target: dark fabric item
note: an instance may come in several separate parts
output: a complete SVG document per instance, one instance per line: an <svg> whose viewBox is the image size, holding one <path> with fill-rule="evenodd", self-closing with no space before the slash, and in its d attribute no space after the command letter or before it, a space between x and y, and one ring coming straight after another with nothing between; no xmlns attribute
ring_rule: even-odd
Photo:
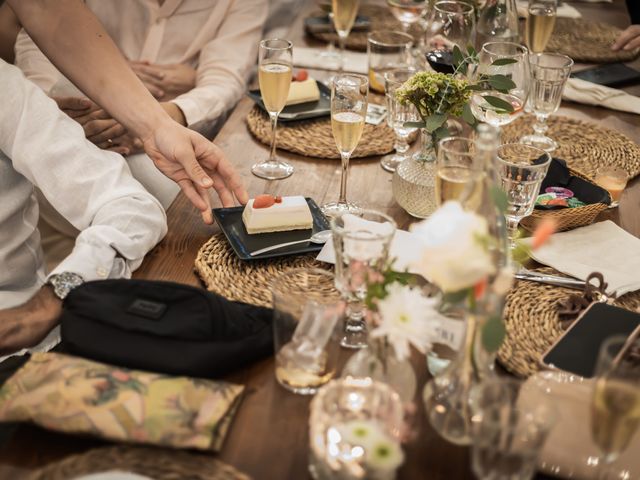
<svg viewBox="0 0 640 480"><path fill-rule="evenodd" d="M632 24L640 24L640 1L636 0L626 0L627 7Z"/></svg>
<svg viewBox="0 0 640 480"><path fill-rule="evenodd" d="M573 192L575 197L586 204L603 203L608 205L612 202L609 194L606 190L599 186L591 183L578 177L572 176L564 160L554 158L551 162L546 176L541 185L539 193L544 194L547 187L555 186L567 188ZM536 205L535 208L539 210L551 210L567 208L569 207L550 205Z"/></svg>
<svg viewBox="0 0 640 480"><path fill-rule="evenodd" d="M271 309L230 301L218 295L197 288L175 283L138 280L107 280L87 283L72 291L65 300L61 319L62 351L117 366L176 375L207 378L216 378L273 353L272 314Z"/></svg>

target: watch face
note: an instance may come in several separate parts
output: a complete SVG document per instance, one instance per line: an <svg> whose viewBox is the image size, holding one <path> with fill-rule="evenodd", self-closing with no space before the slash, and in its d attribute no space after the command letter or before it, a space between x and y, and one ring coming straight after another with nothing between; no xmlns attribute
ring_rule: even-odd
<svg viewBox="0 0 640 480"><path fill-rule="evenodd" d="M51 276L49 282L52 286L57 297L63 300L68 295L70 291L82 284L84 281L80 275L70 272L63 272L63 273Z"/></svg>

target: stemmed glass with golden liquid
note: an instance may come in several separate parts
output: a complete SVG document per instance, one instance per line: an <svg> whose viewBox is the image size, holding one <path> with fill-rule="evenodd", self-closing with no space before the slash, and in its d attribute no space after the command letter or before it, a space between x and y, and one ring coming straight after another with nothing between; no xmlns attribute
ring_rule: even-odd
<svg viewBox="0 0 640 480"><path fill-rule="evenodd" d="M271 120L272 134L270 154L267 160L254 164L251 169L252 173L261 178L272 180L287 178L294 172L294 166L276 158L276 138L278 117L286 103L292 78L292 58L293 46L290 41L282 39L267 39L261 41L259 45L259 68L258 75L262 100Z"/></svg>
<svg viewBox="0 0 640 480"><path fill-rule="evenodd" d="M557 0L529 0L528 13L526 21L526 43L530 52L535 53L540 53L544 51L553 32L556 20L557 6Z"/></svg>
<svg viewBox="0 0 640 480"><path fill-rule="evenodd" d="M329 217L334 217L347 212L355 212L359 210L356 205L347 201L346 195L350 157L357 146L363 133L367 109L368 80L365 76L352 74L337 75L332 81L331 96L331 121L333 137L341 157L342 167L339 201L329 203L322 206L322 213Z"/></svg>
<svg viewBox="0 0 640 480"><path fill-rule="evenodd" d="M344 54L346 41L355 21L359 7L359 0L332 0L332 17L335 29L338 35L339 46L340 48L340 72L344 71L344 63L345 59Z"/></svg>
<svg viewBox="0 0 640 480"><path fill-rule="evenodd" d="M607 467L611 465L628 446L640 423L640 363L626 352L631 343L624 336L614 336L605 340L601 347L595 371L597 376L593 394L591 414L591 426L593 440L600 450L601 456L599 462L599 478L607 478Z"/></svg>

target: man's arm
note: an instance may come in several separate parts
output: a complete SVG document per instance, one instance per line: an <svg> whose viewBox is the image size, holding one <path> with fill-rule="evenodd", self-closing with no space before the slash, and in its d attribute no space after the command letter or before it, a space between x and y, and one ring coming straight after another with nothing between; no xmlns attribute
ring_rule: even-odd
<svg viewBox="0 0 640 480"><path fill-rule="evenodd" d="M127 62L95 16L86 7L81 0L7 0L25 29L34 41L59 69L64 74L85 93L127 128L142 140L145 150L163 174L177 182L190 201L201 211L206 222L211 223L210 202L207 189L213 187L217 192L224 206L234 205L234 196L242 203L247 202L248 196L237 174L220 149L200 135L174 122L156 101L129 67Z"/></svg>

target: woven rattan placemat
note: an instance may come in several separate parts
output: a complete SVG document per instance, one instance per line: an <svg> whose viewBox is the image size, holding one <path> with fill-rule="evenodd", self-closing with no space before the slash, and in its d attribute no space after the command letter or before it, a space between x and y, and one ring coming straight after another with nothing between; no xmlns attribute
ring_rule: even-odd
<svg viewBox="0 0 640 480"><path fill-rule="evenodd" d="M583 173L593 179L597 168L601 166L615 166L625 169L632 178L640 174L640 146L621 133L606 128L599 125L562 116L551 116L547 123L549 127L547 134L559 143L559 149L553 152L554 157L566 160L569 166ZM507 126L503 127L502 139L504 143L516 142L525 134L533 133L534 118L530 116L524 116Z"/></svg>
<svg viewBox="0 0 640 480"><path fill-rule="evenodd" d="M519 376L526 377L540 370L539 359L553 343L564 331L559 321L558 308L558 302L578 291L561 287L526 281L517 281L507 297L504 315L507 332L507 339L498 353L498 360L509 371ZM640 312L640 292L631 292L614 301L614 305ZM542 268L542 272L558 274L558 272L550 268Z"/></svg>
<svg viewBox="0 0 640 480"><path fill-rule="evenodd" d="M363 51L367 51L367 39L370 32L377 31L387 31L392 30L399 31L403 31L402 24L396 20L387 7L376 5L361 5L357 14L370 18L370 29L367 31L355 31L350 33L344 46L350 50ZM331 42L338 46L338 37L336 33L322 33L308 32L312 37L327 43ZM417 41L421 29L416 25L411 28L410 32ZM321 11L313 15L315 16L322 15Z"/></svg>
<svg viewBox="0 0 640 480"><path fill-rule="evenodd" d="M553 34L547 46L547 51L561 53L567 55L577 62L609 63L630 61L640 55L640 48L628 51L621 50L612 52L611 46L620 33L620 29L608 24L581 19L557 18Z"/></svg>
<svg viewBox="0 0 640 480"><path fill-rule="evenodd" d="M278 125L277 136L277 148L309 157L336 159L340 158L332 132L330 119L328 116L323 118L283 123ZM360 141L351 158L358 158L376 155L382 155L392 152L394 148L395 134L384 122L378 125L365 124L364 130ZM262 143L270 146L271 138L271 130L270 121L266 113L262 112L258 107L254 107L247 117L247 124L250 132Z"/></svg>
<svg viewBox="0 0 640 480"><path fill-rule="evenodd" d="M166 450L146 447L128 446L111 446L102 448L96 448L82 454L70 456L58 462L48 465L30 475L28 480L66 480L89 474L116 470L134 473L158 480L179 480L183 479L200 480L250 480L250 477L240 472L233 467L222 462L206 454L197 454L176 450Z"/></svg>
<svg viewBox="0 0 640 480"><path fill-rule="evenodd" d="M327 269L327 264L315 261L315 255L279 257L274 259L243 261L236 256L222 233L218 233L202 246L197 255L195 263L195 269L208 290L221 295L232 301L238 301L268 307L272 307L272 301L270 288L274 278L282 272L296 268L318 268Z"/></svg>

